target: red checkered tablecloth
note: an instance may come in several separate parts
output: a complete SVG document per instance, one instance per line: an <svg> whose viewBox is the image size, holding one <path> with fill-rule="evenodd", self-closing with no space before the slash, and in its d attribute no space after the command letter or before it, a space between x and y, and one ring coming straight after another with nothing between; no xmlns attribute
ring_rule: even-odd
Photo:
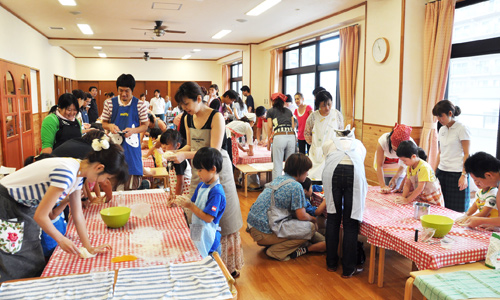
<svg viewBox="0 0 500 300"><path fill-rule="evenodd" d="M267 163L272 162L271 155L271 151L268 151L266 147L258 146L259 145L254 145L254 156L248 156L247 152L240 151L238 160L237 164L244 164L263 163Z"/></svg>
<svg viewBox="0 0 500 300"><path fill-rule="evenodd" d="M115 195L115 200L108 204L92 205L84 211L90 240L92 245L110 244L113 250L89 259L83 259L77 256L64 252L60 247L56 248L41 277L111 270L122 268L138 267L171 263L180 263L200 260L201 256L190 238L190 233L181 208L167 208L167 193L161 192L146 192L142 193L134 192L123 192L121 204L127 206L131 206L135 203L149 203L152 207L151 213L145 219L140 219L134 216L130 217L129 221L124 227L117 229L108 228L101 219L99 212L102 208L116 206L119 196ZM134 229L150 227L162 233L161 247L155 248L153 252L139 244L132 243L131 238L134 234ZM66 237L74 241L77 247L82 247L73 222L70 218ZM111 258L123 255L134 255L139 258L135 261L131 262L111 263Z"/></svg>
<svg viewBox="0 0 500 300"><path fill-rule="evenodd" d="M153 159L152 155L151 155L146 158L142 157L143 163L143 167L154 168L155 168L154 160ZM147 154L149 150L142 150L142 156L147 155Z"/></svg>
<svg viewBox="0 0 500 300"><path fill-rule="evenodd" d="M485 259L491 233L484 230L477 230L454 225L446 237L451 238L454 242L450 249L441 248L440 239L433 238L430 243L414 242L415 229L421 229L421 222L413 218L413 205L395 205L394 200L397 194L381 194L378 187L369 187L362 221L359 233L365 236L370 244L387 249L394 250L413 261L420 270L427 269L436 269L447 266L481 260ZM444 215L456 220L461 214L443 207L431 206L431 214ZM322 197L321 193L314 193L311 201L314 205L321 201Z"/></svg>

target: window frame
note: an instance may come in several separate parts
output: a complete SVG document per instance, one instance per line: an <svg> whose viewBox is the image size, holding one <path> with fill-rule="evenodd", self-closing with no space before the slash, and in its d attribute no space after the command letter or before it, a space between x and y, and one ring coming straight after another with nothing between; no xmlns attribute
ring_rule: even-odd
<svg viewBox="0 0 500 300"><path fill-rule="evenodd" d="M320 64L320 45L321 43L336 39L340 39L340 36L337 31L336 35L326 38L316 37L312 42L310 38L306 41L296 44L292 47L283 50L283 60L282 73L283 91L287 91L286 81L286 77L292 75L297 75L297 92L301 90L299 88L301 85L301 76L298 76L303 74L314 73L315 81L315 88L319 87L320 77L321 72L328 71L337 71L336 94L331 96L336 98L331 100L335 103L335 108L340 111L339 71L340 61L330 63ZM302 62L302 49L310 46L315 44L315 64L306 66L301 66ZM298 60L299 58L299 67L286 69L286 53L299 49Z"/></svg>
<svg viewBox="0 0 500 300"><path fill-rule="evenodd" d="M238 85L237 82L241 82L242 85L243 79L243 68L242 61L238 61L230 65L230 80L229 84L231 90L233 86L233 82L236 82L236 85ZM242 69L241 76L235 77L233 77L233 67L238 66L241 65L241 71ZM241 92L238 90L235 91L239 94L241 98Z"/></svg>
<svg viewBox="0 0 500 300"><path fill-rule="evenodd" d="M500 54L500 37L494 37L485 39L466 42L452 44L451 51L450 61L455 58L460 58L477 56L495 54ZM456 3L455 10L465 7L487 1L489 0L469 0ZM499 118L497 135L496 158L500 160L500 110L499 112ZM446 88L444 97L448 100L450 81L450 74L451 62L448 71L448 76ZM441 124L440 125L438 121L438 131Z"/></svg>

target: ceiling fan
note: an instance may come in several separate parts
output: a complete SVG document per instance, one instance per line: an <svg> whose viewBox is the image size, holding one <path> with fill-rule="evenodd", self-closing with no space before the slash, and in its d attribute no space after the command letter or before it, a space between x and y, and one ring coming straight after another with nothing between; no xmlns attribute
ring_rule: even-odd
<svg viewBox="0 0 500 300"><path fill-rule="evenodd" d="M162 25L163 21L159 20L157 20L156 22L155 20L156 27L155 25L153 29L135 28L133 28L131 29L138 30L152 31L156 37L160 37L164 35L166 33L175 33L184 34L187 32L185 31L167 30L168 27L163 25L162 27Z"/></svg>

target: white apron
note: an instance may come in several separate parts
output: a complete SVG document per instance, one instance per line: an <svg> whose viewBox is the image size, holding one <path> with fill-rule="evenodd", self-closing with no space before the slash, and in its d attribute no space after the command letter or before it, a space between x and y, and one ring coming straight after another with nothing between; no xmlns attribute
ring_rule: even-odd
<svg viewBox="0 0 500 300"><path fill-rule="evenodd" d="M194 214L192 214L192 220L190 228L190 235L193 242L199 251L203 258L207 257L211 248L214 243L216 236L216 232L221 228L217 225L212 222L208 223L199 218ZM208 199L208 195L210 191L215 185L219 183L219 179L208 187L204 188L200 187L198 190L197 199L196 197L195 205L202 210L204 210L206 203Z"/></svg>
<svg viewBox="0 0 500 300"><path fill-rule="evenodd" d="M364 165L364 158L354 150L358 147L364 147L362 143L359 140L353 139L351 145L350 149L346 151L342 150L342 146L339 138L334 138L333 140L338 150L329 154L326 158L325 164L327 167L323 170L322 179L327 208L327 212L330 214L336 213L335 205L333 200L332 185L332 177L337 166L346 154L347 154L353 163L354 167L353 196L353 204L350 218L355 219L361 222L363 217L363 212L367 190L367 184Z"/></svg>
<svg viewBox="0 0 500 300"><path fill-rule="evenodd" d="M320 180L322 175L323 170L325 165L325 157L323 154L322 146L327 140L331 140L336 137L335 129L340 129L336 127L335 116L335 112L332 108L328 116L324 117L319 114L318 113L319 117L315 120L312 131L312 142L311 146L309 150L309 157L312 161L313 165L309 172L309 177L315 180Z"/></svg>

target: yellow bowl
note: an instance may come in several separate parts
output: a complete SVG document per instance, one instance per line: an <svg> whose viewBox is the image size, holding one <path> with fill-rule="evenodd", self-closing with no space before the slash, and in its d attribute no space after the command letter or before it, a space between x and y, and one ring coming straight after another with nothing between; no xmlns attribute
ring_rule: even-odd
<svg viewBox="0 0 500 300"><path fill-rule="evenodd" d="M110 207L108 208L102 209L100 212L102 218L104 222L108 227L115 228L119 228L125 225L128 221L130 215L131 209L127 207Z"/></svg>
<svg viewBox="0 0 500 300"><path fill-rule="evenodd" d="M422 227L428 228L432 228L436 229L435 233L433 237L440 238L440 237L444 237L451 229L453 225L454 221L450 218L445 216L437 215L424 215L420 217Z"/></svg>

